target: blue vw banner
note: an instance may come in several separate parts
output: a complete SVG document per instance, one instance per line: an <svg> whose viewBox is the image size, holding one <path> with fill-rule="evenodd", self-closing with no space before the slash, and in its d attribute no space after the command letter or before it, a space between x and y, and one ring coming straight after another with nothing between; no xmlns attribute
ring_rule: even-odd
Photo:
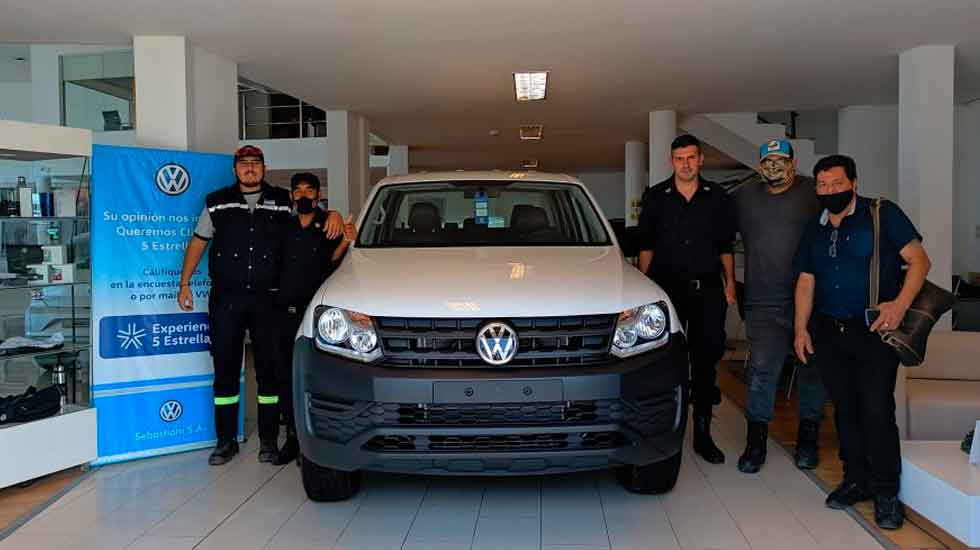
<svg viewBox="0 0 980 550"><path fill-rule="evenodd" d="M207 310L210 284L205 257L191 281L196 311L182 313L176 304L184 250L194 230L207 193L234 182L232 156L224 155L105 146L93 147L92 241L93 401L98 410L98 464L205 447L215 444L212 385L213 376Z"/></svg>

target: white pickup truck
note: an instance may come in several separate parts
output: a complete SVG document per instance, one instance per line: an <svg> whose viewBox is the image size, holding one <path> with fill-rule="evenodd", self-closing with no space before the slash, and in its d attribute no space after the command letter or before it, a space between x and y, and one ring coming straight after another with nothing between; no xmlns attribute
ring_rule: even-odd
<svg viewBox="0 0 980 550"><path fill-rule="evenodd" d="M358 490L362 470L442 475L533 475L611 468L629 491L657 494L673 488L679 471L686 415L688 372L686 342L677 315L663 290L625 261L610 226L582 182L567 176L528 172L446 172L387 178L374 188L358 221L358 237L341 266L323 285L308 308L294 348L294 390L304 488L313 501L345 500Z"/></svg>

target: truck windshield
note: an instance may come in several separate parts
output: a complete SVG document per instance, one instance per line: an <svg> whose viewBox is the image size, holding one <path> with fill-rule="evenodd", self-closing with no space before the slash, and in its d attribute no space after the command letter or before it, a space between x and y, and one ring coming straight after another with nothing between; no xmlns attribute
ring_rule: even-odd
<svg viewBox="0 0 980 550"><path fill-rule="evenodd" d="M523 181L518 182L476 181L454 182L441 181L386 186L377 193L359 230L358 245L366 248L407 247L528 246L609 246L611 242L595 208L580 186L560 183Z"/></svg>

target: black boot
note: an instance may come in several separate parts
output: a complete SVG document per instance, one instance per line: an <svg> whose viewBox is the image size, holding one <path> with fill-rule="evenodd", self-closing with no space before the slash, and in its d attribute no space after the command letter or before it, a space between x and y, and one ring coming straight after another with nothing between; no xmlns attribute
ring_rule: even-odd
<svg viewBox="0 0 980 550"><path fill-rule="evenodd" d="M713 464L719 464L724 463L725 459L723 452L716 446L712 439L710 434L711 414L711 408L704 410L694 410L694 419L693 450L707 462Z"/></svg>
<svg viewBox="0 0 980 550"><path fill-rule="evenodd" d="M799 424L795 455L795 464L799 469L808 470L814 469L818 464L818 454L819 422L805 420L801 420Z"/></svg>
<svg viewBox="0 0 980 550"><path fill-rule="evenodd" d="M258 461L261 463L274 463L278 453L277 443L276 440L260 440L260 447L258 455Z"/></svg>
<svg viewBox="0 0 980 550"><path fill-rule="evenodd" d="M904 511L903 506L896 496L884 496L878 495L874 497L874 512L876 524L883 529L894 530L902 527L904 518Z"/></svg>
<svg viewBox="0 0 980 550"><path fill-rule="evenodd" d="M279 451L273 465L284 465L294 461L298 458L299 450L299 446L297 436L295 430L290 427L287 430L287 436L283 447Z"/></svg>
<svg viewBox="0 0 980 550"><path fill-rule="evenodd" d="M238 403L229 404L215 405L215 426L217 441L217 446L209 458L209 465L221 465L230 461L240 450L236 439L237 433Z"/></svg>
<svg viewBox="0 0 980 550"><path fill-rule="evenodd" d="M209 457L209 465L222 465L230 461L239 451L239 447L237 441L233 439L229 439L231 440L219 441L215 449Z"/></svg>
<svg viewBox="0 0 980 550"><path fill-rule="evenodd" d="M738 468L741 472L749 474L759 472L766 460L767 452L767 447L768 425L766 422L749 422L747 430L747 441L745 450L739 459L738 464Z"/></svg>

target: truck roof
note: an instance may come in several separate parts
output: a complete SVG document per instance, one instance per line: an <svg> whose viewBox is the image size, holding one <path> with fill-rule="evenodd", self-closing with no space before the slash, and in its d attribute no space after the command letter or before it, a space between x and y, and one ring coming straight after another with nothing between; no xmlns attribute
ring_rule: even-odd
<svg viewBox="0 0 980 550"><path fill-rule="evenodd" d="M458 171L420 172L402 176L389 176L377 182L379 186L414 183L445 181L526 181L543 182L566 183L582 185L581 181L569 175L534 171L507 171L501 170L479 171L469 171L462 170Z"/></svg>

